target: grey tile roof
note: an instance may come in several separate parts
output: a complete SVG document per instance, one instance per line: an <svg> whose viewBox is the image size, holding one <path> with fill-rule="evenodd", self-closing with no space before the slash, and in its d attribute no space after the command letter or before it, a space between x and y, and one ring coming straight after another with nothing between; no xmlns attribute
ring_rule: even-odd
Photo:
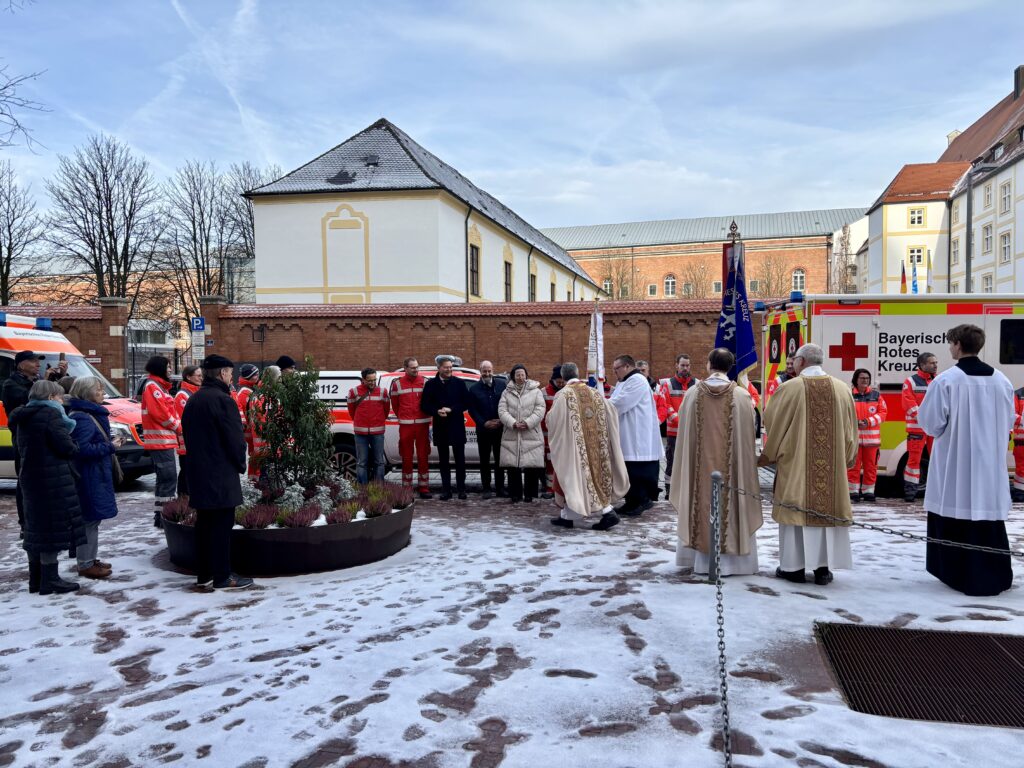
<svg viewBox="0 0 1024 768"><path fill-rule="evenodd" d="M386 119L381 119L361 132L280 179L246 193L247 197L315 193L428 189L443 189L503 227L540 252L551 258L596 288L596 284L565 250L494 197L476 186L455 169L435 156Z"/></svg>
<svg viewBox="0 0 1024 768"><path fill-rule="evenodd" d="M792 212L709 217L552 228L543 230L545 234L568 251L636 246L726 241L730 224L735 219L744 240L822 235L832 233L864 216L867 208L844 208Z"/></svg>

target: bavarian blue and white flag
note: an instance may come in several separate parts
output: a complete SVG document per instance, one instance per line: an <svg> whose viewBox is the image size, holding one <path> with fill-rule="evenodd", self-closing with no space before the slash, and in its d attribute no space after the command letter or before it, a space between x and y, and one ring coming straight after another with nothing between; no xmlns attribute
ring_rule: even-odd
<svg viewBox="0 0 1024 768"><path fill-rule="evenodd" d="M736 365L729 373L729 378L735 380L744 372L757 363L757 355L754 330L746 292L743 244L739 242L723 244L723 261L727 266L728 271L719 322L716 335L715 346L726 348L733 352L736 358Z"/></svg>
<svg viewBox="0 0 1024 768"><path fill-rule="evenodd" d="M918 280L916 263L916 259L912 259L912 265L911 294L918 294Z"/></svg>

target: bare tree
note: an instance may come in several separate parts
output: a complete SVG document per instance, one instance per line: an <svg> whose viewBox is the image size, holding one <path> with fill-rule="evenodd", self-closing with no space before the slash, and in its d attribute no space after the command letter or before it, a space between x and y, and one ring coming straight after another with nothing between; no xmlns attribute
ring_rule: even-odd
<svg viewBox="0 0 1024 768"><path fill-rule="evenodd" d="M261 170L250 162L246 161L240 164L232 164L225 176L224 183L226 190L229 212L238 235L238 247L228 258L225 265L226 269L225 286L226 294L230 302L238 301L241 294L246 293L249 281L246 277L252 272L255 259L254 214L252 201L244 196L245 192L255 189L279 178L283 175L282 169L274 163Z"/></svg>
<svg viewBox="0 0 1024 768"><path fill-rule="evenodd" d="M792 282L784 258L780 255L769 252L762 255L751 276L758 281L758 290L754 292L757 296L765 298L777 298L789 295Z"/></svg>
<svg viewBox="0 0 1024 768"><path fill-rule="evenodd" d="M708 297L711 282L712 272L706 259L699 257L695 257L687 260L680 272L681 286L679 291L683 298L703 299Z"/></svg>
<svg viewBox="0 0 1024 768"><path fill-rule="evenodd" d="M46 107L23 94L23 89L26 84L40 76L41 72L18 75L10 73L8 66L4 65L0 67L0 148L14 146L19 136L23 138L27 144L32 145L33 141L30 130L21 119L20 112L33 111L39 112L48 111Z"/></svg>
<svg viewBox="0 0 1024 768"><path fill-rule="evenodd" d="M642 266L637 266L635 259L628 257L614 257L603 260L599 274L599 281L602 285L610 279L612 290L609 298L619 300L643 300L649 298L647 288L650 280L648 275Z"/></svg>
<svg viewBox="0 0 1024 768"><path fill-rule="evenodd" d="M147 160L134 155L128 147L112 136L98 135L89 138L84 147L76 149L72 157L60 156L56 175L45 184L53 204L48 223L47 238L55 249L57 258L65 262L69 272L87 271L95 283L98 297L128 297L135 302L149 272L164 229L164 220L159 187L154 180Z"/></svg>
<svg viewBox="0 0 1024 768"><path fill-rule="evenodd" d="M165 188L168 223L161 249L156 261L160 277L167 280L187 316L200 315L199 297L224 293L227 261L239 247L239 228L233 215L232 202L223 176L212 162L190 161L178 169Z"/></svg>
<svg viewBox="0 0 1024 768"><path fill-rule="evenodd" d="M850 230L848 223L843 225L838 241L834 245L832 253L832 273L831 288L834 293L846 293L855 292L855 282L852 278L850 268L855 262L855 254L851 249Z"/></svg>
<svg viewBox="0 0 1024 768"><path fill-rule="evenodd" d="M15 289L21 281L29 277L41 263L40 255L35 251L42 238L42 219L36 212L36 204L29 189L19 185L10 160L0 162L0 305L10 305Z"/></svg>

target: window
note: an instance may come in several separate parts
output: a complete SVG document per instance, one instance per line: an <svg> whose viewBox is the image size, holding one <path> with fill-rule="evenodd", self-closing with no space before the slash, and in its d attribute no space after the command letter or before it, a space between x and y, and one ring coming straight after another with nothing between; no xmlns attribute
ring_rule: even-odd
<svg viewBox="0 0 1024 768"><path fill-rule="evenodd" d="M959 213L959 203L955 201L952 205L952 223L955 224L959 223L960 216Z"/></svg>
<svg viewBox="0 0 1024 768"><path fill-rule="evenodd" d="M749 286L751 293L755 293L759 292L759 280L755 279L749 281Z"/></svg>
<svg viewBox="0 0 1024 768"><path fill-rule="evenodd" d="M805 291L805 271L802 269L795 269L792 274L792 291Z"/></svg>
<svg viewBox="0 0 1024 768"><path fill-rule="evenodd" d="M684 296L691 296L693 293L693 284L689 283L684 283L682 286L682 292Z"/></svg>
<svg viewBox="0 0 1024 768"><path fill-rule="evenodd" d="M613 295L613 284L611 278L603 280L603 291L609 295Z"/></svg>
<svg viewBox="0 0 1024 768"><path fill-rule="evenodd" d="M1000 234L1000 263L1009 263L1012 257L1011 240L1011 232L1004 232Z"/></svg>
<svg viewBox="0 0 1024 768"><path fill-rule="evenodd" d="M955 282L951 284L950 288L950 292L953 293L959 293L959 282Z"/></svg>
<svg viewBox="0 0 1024 768"><path fill-rule="evenodd" d="M982 293L993 293L993 277L990 273L982 277Z"/></svg>
<svg viewBox="0 0 1024 768"><path fill-rule="evenodd" d="M990 208L992 205L992 195L993 191L991 182L990 184L985 185L983 193L984 205L985 208Z"/></svg>
<svg viewBox="0 0 1024 768"><path fill-rule="evenodd" d="M629 293L629 286L625 284L621 284L619 292L620 298L624 298L628 297Z"/></svg>
<svg viewBox="0 0 1024 768"><path fill-rule="evenodd" d="M664 295L667 297L674 297L676 294L676 277L671 274L664 277Z"/></svg>
<svg viewBox="0 0 1024 768"><path fill-rule="evenodd" d="M653 283L647 286L647 295L650 297L657 297L657 285Z"/></svg>
<svg viewBox="0 0 1024 768"><path fill-rule="evenodd" d="M470 245L469 263L470 275L470 293L475 296L480 296L480 260L479 247L475 245Z"/></svg>
<svg viewBox="0 0 1024 768"><path fill-rule="evenodd" d="M566 295L566 301L571 301L572 297L571 290L567 290Z"/></svg>
<svg viewBox="0 0 1024 768"><path fill-rule="evenodd" d="M512 302L512 288L513 284L512 279L512 262L504 262L504 298L505 302Z"/></svg>
<svg viewBox="0 0 1024 768"><path fill-rule="evenodd" d="M1011 182L1008 181L1000 186L1000 213L1009 213L1011 206Z"/></svg>
<svg viewBox="0 0 1024 768"><path fill-rule="evenodd" d="M908 211L908 224L911 226L923 226L925 223L925 208L910 208Z"/></svg>
<svg viewBox="0 0 1024 768"><path fill-rule="evenodd" d="M536 294L537 296L537 278L535 274L531 274L529 277L529 295L528 300L532 302L537 301Z"/></svg>
<svg viewBox="0 0 1024 768"><path fill-rule="evenodd" d="M1016 319L1000 320L999 357L999 363L1005 365L1009 364L1014 365L1024 364L1024 320Z"/></svg>
<svg viewBox="0 0 1024 768"><path fill-rule="evenodd" d="M991 253L993 246L993 227L990 223L982 228L983 238L983 253Z"/></svg>
<svg viewBox="0 0 1024 768"><path fill-rule="evenodd" d="M556 285L553 281L550 285L550 301L552 302L556 301Z"/></svg>
<svg viewBox="0 0 1024 768"><path fill-rule="evenodd" d="M993 155L992 153L993 160L998 160L1004 155L1005 149L1004 145L1000 144L993 149Z"/></svg>
<svg viewBox="0 0 1024 768"><path fill-rule="evenodd" d="M718 293L722 292L722 281L713 281L713 292Z"/></svg>
<svg viewBox="0 0 1024 768"><path fill-rule="evenodd" d="M959 264L960 254L960 241L958 237L952 241L951 246L951 256L950 260L952 265L955 265Z"/></svg>
<svg viewBox="0 0 1024 768"><path fill-rule="evenodd" d="M922 264L923 260L924 246L914 246L912 247L908 247L907 251L908 255L908 263L913 264Z"/></svg>

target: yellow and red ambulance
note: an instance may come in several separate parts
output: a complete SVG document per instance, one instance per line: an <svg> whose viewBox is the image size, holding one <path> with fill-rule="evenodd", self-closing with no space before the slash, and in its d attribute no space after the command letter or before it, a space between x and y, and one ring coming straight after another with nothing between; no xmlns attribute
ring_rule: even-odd
<svg viewBox="0 0 1024 768"><path fill-rule="evenodd" d="M126 482L153 472L152 462L141 446L141 406L136 402L126 398L88 362L82 354L63 334L53 331L51 319L14 315L0 312L0 388L14 370L14 357L19 351L29 350L43 356L39 375L44 376L46 371L57 366L62 359L68 364L67 375L75 377L93 376L102 380L106 395L104 403L110 413L111 436L124 438L125 442L117 454ZM7 415L0 403L0 479L15 479L14 449L11 433L7 425Z"/></svg>
<svg viewBox="0 0 1024 768"><path fill-rule="evenodd" d="M901 397L902 384L916 369L917 355L928 351L938 358L940 372L953 365L945 332L960 323L972 323L984 329L987 342L979 357L1005 374L1016 389L1024 385L1024 295L975 294L941 294L893 295L794 295L791 301L766 307L763 322L762 391L769 394L772 381L785 369L785 362L804 342L819 344L824 352L826 372L852 385L852 372L861 367L872 373L872 386L880 391L888 410L886 422L882 424L878 476L895 478L901 486L906 457L906 428ZM1008 452L1008 468L1013 466L1012 453Z"/></svg>

